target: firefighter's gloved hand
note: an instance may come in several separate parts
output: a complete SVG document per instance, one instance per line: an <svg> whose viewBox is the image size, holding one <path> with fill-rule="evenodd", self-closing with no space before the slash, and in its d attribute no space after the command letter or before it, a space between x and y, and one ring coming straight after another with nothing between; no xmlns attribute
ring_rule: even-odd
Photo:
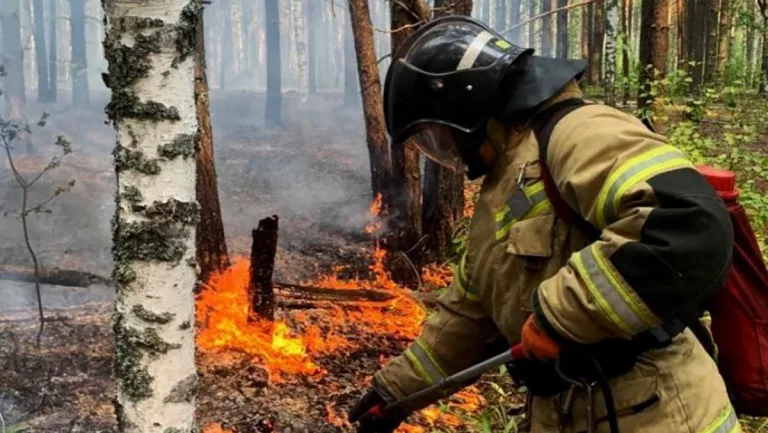
<svg viewBox="0 0 768 433"><path fill-rule="evenodd" d="M548 360L557 359L560 355L561 345L550 337L545 330L540 327L532 314L525 323L522 330L522 347L526 358L530 359L534 357L543 360Z"/></svg>
<svg viewBox="0 0 768 433"><path fill-rule="evenodd" d="M356 405L352 409L349 414L349 422L358 422L357 433L392 433L408 417L408 413L404 409L398 408L384 411L387 404L380 395L373 389L366 393Z"/></svg>

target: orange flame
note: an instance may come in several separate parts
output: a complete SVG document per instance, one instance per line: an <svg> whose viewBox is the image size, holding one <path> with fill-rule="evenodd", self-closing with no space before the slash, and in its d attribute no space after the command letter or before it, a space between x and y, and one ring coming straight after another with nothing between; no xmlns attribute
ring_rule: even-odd
<svg viewBox="0 0 768 433"><path fill-rule="evenodd" d="M350 342L340 335L324 331L317 324L307 325L301 333L291 329L288 323L249 318L249 304L247 292L249 276L249 261L239 258L234 260L233 265L222 273L215 273L210 279L205 290L198 296L196 318L201 325L197 335L197 344L202 351L215 352L229 350L248 354L259 360L268 373L270 381L281 382L288 376L301 375L319 378L326 372L313 361L311 356L331 353L351 346ZM328 324L327 328L343 331L353 326L365 332L390 335L412 339L419 335L426 313L419 303L406 295L403 291L390 277L384 267L386 252L377 245L373 252L373 264L369 267L374 280L342 279L337 275L341 268L335 268L331 274L320 277L313 285L326 288L369 289L389 291L396 295L390 302L357 302L354 309L346 310L334 305L312 317L318 322ZM371 215L376 218L381 209L381 196L378 196L371 207ZM365 230L373 234L377 231L380 222L375 221Z"/></svg>
<svg viewBox="0 0 768 433"><path fill-rule="evenodd" d="M334 402L326 405L326 410L328 414L327 419L330 424L339 427L345 427L350 425L346 413L342 412L341 415L337 414Z"/></svg>

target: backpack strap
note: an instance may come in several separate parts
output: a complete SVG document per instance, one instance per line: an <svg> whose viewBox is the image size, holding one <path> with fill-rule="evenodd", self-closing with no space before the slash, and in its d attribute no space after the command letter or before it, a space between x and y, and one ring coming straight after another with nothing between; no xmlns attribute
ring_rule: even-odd
<svg viewBox="0 0 768 433"><path fill-rule="evenodd" d="M573 98L558 102L535 115L529 123L537 139L539 146L539 162L541 169L541 174L547 196L552 206L556 216L565 222L576 226L587 236L589 240L594 241L600 238L601 231L589 222L577 211L567 203L560 193L547 165L546 159L549 141L556 124L569 113L587 104L581 98Z"/></svg>

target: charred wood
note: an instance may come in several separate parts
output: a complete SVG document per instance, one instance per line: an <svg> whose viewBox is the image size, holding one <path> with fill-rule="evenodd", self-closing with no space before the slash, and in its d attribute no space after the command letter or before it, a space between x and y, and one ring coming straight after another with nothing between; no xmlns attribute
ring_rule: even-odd
<svg viewBox="0 0 768 433"><path fill-rule="evenodd" d="M39 284L43 284L85 288L95 284L113 285L112 281L105 277L82 271L53 268L40 268L38 271ZM0 265L0 280L7 280L27 282L35 282L35 277L34 268L28 267L9 265Z"/></svg>
<svg viewBox="0 0 768 433"><path fill-rule="evenodd" d="M251 309L250 313L273 321L275 302L272 282L278 235L278 219L277 215L260 220L257 228L252 231L252 243L250 268L249 299Z"/></svg>

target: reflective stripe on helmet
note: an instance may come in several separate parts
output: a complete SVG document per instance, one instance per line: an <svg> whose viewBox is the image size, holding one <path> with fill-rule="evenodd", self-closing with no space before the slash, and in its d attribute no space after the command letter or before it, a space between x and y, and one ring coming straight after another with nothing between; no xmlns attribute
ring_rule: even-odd
<svg viewBox="0 0 768 433"><path fill-rule="evenodd" d="M460 61L456 70L458 71L468 69L472 67L479 56L482 53L483 49L488 42L496 36L486 31L483 31L475 37Z"/></svg>
<svg viewBox="0 0 768 433"><path fill-rule="evenodd" d="M646 330L661 323L645 304L612 267L600 250L594 245L572 255L572 261L578 273L586 284L591 294L600 308L611 321L621 329L625 336L630 337Z"/></svg>

